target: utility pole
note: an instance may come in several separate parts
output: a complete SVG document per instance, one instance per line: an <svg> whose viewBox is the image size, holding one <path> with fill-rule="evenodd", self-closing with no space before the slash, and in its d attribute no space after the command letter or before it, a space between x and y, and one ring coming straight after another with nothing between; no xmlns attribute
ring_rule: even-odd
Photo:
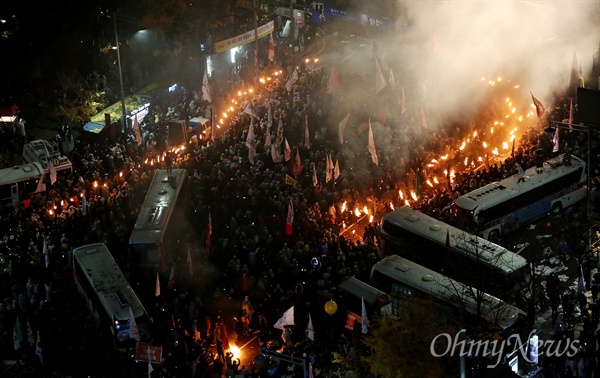
<svg viewBox="0 0 600 378"><path fill-rule="evenodd" d="M258 61L259 43L258 28L258 24L256 8L256 0L252 0L253 17L254 21L255 43L254 54L254 58L255 84L259 83L258 82Z"/></svg>
<svg viewBox="0 0 600 378"><path fill-rule="evenodd" d="M120 53L120 49L118 37L117 26L116 13L113 13L114 30L115 34L117 53L117 58L119 75L120 85L121 106L122 110L121 121L121 134L125 133L126 127L126 116L125 99L123 82L121 60Z"/></svg>

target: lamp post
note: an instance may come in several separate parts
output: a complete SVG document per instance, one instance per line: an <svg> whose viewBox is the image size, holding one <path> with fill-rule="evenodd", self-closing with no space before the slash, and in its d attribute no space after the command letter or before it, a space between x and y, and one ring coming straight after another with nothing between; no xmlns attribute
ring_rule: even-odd
<svg viewBox="0 0 600 378"><path fill-rule="evenodd" d="M121 107L122 111L121 120L121 134L125 133L126 127L126 116L125 99L123 81L121 61L120 54L120 49L117 28L117 18L116 14L113 14L113 18L114 30L116 42L117 58L119 74L120 87Z"/></svg>

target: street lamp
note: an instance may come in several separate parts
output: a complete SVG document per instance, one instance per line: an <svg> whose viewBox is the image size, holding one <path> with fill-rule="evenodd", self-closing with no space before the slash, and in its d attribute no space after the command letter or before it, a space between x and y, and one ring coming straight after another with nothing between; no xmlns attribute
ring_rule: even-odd
<svg viewBox="0 0 600 378"><path fill-rule="evenodd" d="M121 134L125 133L126 125L126 116L125 99L123 82L121 61L120 54L120 49L117 28L117 18L114 12L113 17L114 30L116 42L117 58L118 65L120 86L121 106L122 110L121 123Z"/></svg>

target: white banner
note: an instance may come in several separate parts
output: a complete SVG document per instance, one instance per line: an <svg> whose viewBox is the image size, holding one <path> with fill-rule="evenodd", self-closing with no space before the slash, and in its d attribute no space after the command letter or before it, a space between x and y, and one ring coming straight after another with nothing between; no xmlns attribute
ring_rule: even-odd
<svg viewBox="0 0 600 378"><path fill-rule="evenodd" d="M245 33L226 40L220 41L215 43L215 51L218 53L226 51L231 49L255 41L255 30L252 30ZM274 21L270 21L270 22L259 27L257 29L258 38L261 38L269 34L274 31Z"/></svg>

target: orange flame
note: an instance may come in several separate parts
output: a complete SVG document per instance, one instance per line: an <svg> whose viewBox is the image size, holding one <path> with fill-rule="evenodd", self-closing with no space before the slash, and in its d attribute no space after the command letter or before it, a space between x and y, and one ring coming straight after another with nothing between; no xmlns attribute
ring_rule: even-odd
<svg viewBox="0 0 600 378"><path fill-rule="evenodd" d="M418 198L415 191L413 190L411 190L410 194L414 201L417 201Z"/></svg>
<svg viewBox="0 0 600 378"><path fill-rule="evenodd" d="M360 210L357 208L359 207L356 207L354 212L355 216L359 217L361 214Z"/></svg>
<svg viewBox="0 0 600 378"><path fill-rule="evenodd" d="M346 209L347 202L345 201L342 205L341 209L341 213L343 213Z"/></svg>

